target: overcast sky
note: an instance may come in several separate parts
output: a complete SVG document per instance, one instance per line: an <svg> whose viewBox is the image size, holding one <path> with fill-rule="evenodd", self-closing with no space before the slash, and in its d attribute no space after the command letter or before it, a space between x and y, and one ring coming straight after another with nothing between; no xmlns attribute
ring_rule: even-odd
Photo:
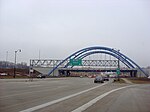
<svg viewBox="0 0 150 112"><path fill-rule="evenodd" d="M22 52L17 54L17 62L29 62L30 59L39 58L39 50L40 52L40 57L44 59L63 59L71 54L76 51L86 47L93 46L105 46L120 49L122 53L128 56L138 64L142 66L146 66L150 65L150 4L150 0L0 0L0 60L6 60L6 53L8 50L8 61L14 62L14 51L21 48Z"/></svg>

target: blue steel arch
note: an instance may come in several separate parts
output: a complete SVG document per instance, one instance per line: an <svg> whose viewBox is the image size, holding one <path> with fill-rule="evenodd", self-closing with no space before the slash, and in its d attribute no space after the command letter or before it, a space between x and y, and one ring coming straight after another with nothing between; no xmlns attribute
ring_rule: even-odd
<svg viewBox="0 0 150 112"><path fill-rule="evenodd" d="M110 52L102 51L92 51L94 52L89 52L80 56L79 58L78 56L78 59L82 59L90 55L100 53L108 54L118 59L119 57L116 55ZM127 62L127 63L124 61L123 60L125 59L121 58L120 57L120 61L125 64L128 68L134 68L134 66L130 63ZM65 67L66 67L66 66L65 65Z"/></svg>
<svg viewBox="0 0 150 112"><path fill-rule="evenodd" d="M120 58L120 61L125 64L128 68L134 68L134 67L131 63L123 61L124 59L121 57L119 57L116 55L110 52L102 51L94 51L90 52L83 54L78 57L76 56L77 57L73 59L82 59L90 55L100 53L108 54L118 59L119 58ZM69 61L65 66L64 68L67 68L69 65Z"/></svg>
<svg viewBox="0 0 150 112"><path fill-rule="evenodd" d="M148 77L148 73L147 75L144 70L132 60L120 52L119 52L116 50L112 48L97 46L94 47L90 47L81 49L82 50L77 51L69 56L57 65L55 65L57 66L53 68L48 74L49 75L53 72L62 64L69 59L76 58L81 55L84 54L86 54L90 51L98 51L96 50L102 51L106 51L111 52L111 53L116 55L120 61L123 61L124 64L124 62L129 64L129 66L133 65L137 67L139 69ZM123 60L121 60L122 58Z"/></svg>

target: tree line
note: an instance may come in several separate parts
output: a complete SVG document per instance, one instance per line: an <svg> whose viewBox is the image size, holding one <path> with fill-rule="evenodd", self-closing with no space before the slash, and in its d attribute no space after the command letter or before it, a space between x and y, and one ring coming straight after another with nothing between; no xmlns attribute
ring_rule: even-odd
<svg viewBox="0 0 150 112"><path fill-rule="evenodd" d="M7 61L0 61L0 68L15 68L13 67L20 68L28 68L28 66L26 62L17 63L16 66L14 63Z"/></svg>

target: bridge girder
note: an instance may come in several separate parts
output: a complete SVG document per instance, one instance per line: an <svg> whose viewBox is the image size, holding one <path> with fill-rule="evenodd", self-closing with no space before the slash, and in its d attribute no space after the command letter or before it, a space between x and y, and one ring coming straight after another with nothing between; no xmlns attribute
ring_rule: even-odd
<svg viewBox="0 0 150 112"><path fill-rule="evenodd" d="M116 60L82 60L82 66L96 66L94 67L98 66L103 67L101 66L106 67L111 67L109 66L113 67L117 67L118 63L118 61ZM58 64L64 60L45 60L33 59L31 60L30 61L30 66L37 67L54 67ZM66 63L67 65L69 63L69 59L68 61L60 66L60 67L64 67Z"/></svg>

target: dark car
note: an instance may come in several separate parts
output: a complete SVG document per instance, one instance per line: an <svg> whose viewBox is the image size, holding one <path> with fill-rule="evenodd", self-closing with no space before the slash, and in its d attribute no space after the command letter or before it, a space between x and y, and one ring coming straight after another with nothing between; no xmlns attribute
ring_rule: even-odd
<svg viewBox="0 0 150 112"><path fill-rule="evenodd" d="M96 76L94 80L94 83L104 83L104 80L102 76Z"/></svg>
<svg viewBox="0 0 150 112"><path fill-rule="evenodd" d="M109 78L107 77L102 78L105 80L103 81L109 81Z"/></svg>

